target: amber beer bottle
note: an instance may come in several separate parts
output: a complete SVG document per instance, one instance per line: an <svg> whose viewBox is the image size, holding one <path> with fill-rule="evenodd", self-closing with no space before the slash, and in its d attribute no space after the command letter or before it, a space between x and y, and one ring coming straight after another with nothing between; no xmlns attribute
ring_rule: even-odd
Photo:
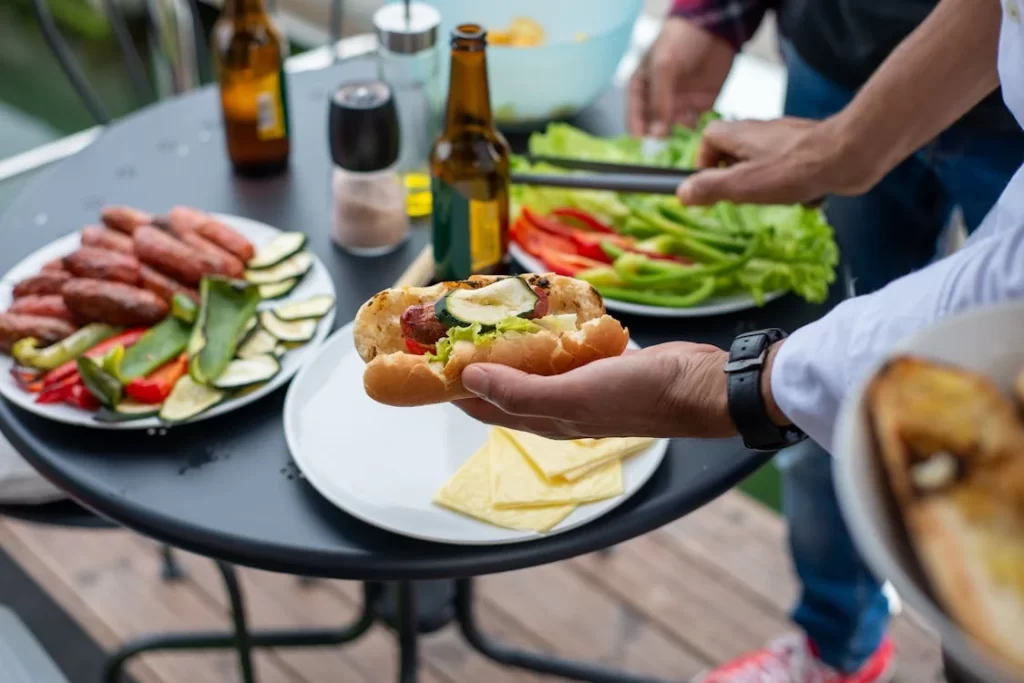
<svg viewBox="0 0 1024 683"><path fill-rule="evenodd" d="M288 48L284 37L266 10L263 0L225 0L222 12L214 27L212 42L216 62L228 155L236 172L247 175L264 175L276 173L286 168L290 152L288 111L285 76L283 67Z"/></svg>
<svg viewBox="0 0 1024 683"><path fill-rule="evenodd" d="M509 145L494 126L490 103L485 49L486 41L484 28L474 24L463 24L453 30L451 38L451 74L444 129L433 146L430 159L433 211L433 246L436 280L459 280L474 274L500 274L508 271L509 184Z"/></svg>

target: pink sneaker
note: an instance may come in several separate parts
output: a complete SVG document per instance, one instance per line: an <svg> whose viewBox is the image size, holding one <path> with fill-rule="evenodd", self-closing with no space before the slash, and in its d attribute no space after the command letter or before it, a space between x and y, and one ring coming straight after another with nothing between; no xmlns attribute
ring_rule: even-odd
<svg viewBox="0 0 1024 683"><path fill-rule="evenodd" d="M813 645L803 635L793 635L776 640L763 649L739 658L695 679L695 683L887 683L892 679L895 668L894 646L890 638L886 637L878 649L857 672L849 674L839 673L819 660Z"/></svg>

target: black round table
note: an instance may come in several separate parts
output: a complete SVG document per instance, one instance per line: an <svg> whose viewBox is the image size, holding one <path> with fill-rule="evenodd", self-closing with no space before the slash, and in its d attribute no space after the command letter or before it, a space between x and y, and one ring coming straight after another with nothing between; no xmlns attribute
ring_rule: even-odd
<svg viewBox="0 0 1024 683"><path fill-rule="evenodd" d="M768 457L746 451L738 441L676 440L652 481L615 511L579 529L542 540L495 547L464 547L416 541L374 528L347 515L319 496L301 477L286 448L282 422L283 389L243 409L196 425L176 427L163 433L101 431L55 424L0 401L0 429L33 466L89 509L139 533L218 560L297 575L376 581L467 577L534 566L605 548L662 526L703 505L729 489L766 462ZM329 164L326 115L328 93L345 80L372 74L371 63L355 61L320 71L293 74L289 81L293 148L290 171L274 179L248 180L232 175L225 152L216 92L208 88L156 105L112 125L88 148L36 177L0 218L0 273L7 270L31 251L96 219L102 205L121 203L160 213L177 204L250 217L285 230L301 230L330 271L337 291L337 326L345 324L367 298L395 280L430 237L428 228L418 228L405 248L383 258L361 259L336 250L329 238ZM727 345L737 333L768 326L792 330L821 316L843 296L838 285L825 305L811 305L788 295L761 309L718 317L674 320L620 316L641 345L681 339ZM612 89L573 123L603 135L622 131L622 96Z"/></svg>

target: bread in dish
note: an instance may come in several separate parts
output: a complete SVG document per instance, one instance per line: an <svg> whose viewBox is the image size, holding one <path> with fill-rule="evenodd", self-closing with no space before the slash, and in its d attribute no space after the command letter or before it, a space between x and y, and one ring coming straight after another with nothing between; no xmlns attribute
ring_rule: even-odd
<svg viewBox="0 0 1024 683"><path fill-rule="evenodd" d="M461 385L461 373L468 364L482 362L500 363L535 374L550 375L562 373L599 359L622 354L628 342L628 331L615 319L605 314L602 298L588 283L562 275L530 275L516 276L474 276L465 281L439 283L428 287L403 287L384 290L367 301L358 311L354 326L354 345L366 364L363 383L370 398L389 405L412 406L439 403L472 396Z"/></svg>
<svg viewBox="0 0 1024 683"><path fill-rule="evenodd" d="M868 408L876 442L916 554L938 600L965 631L1024 675L1024 452L1024 430L1015 405L990 379L972 372L916 358L902 357L887 364L868 386Z"/></svg>

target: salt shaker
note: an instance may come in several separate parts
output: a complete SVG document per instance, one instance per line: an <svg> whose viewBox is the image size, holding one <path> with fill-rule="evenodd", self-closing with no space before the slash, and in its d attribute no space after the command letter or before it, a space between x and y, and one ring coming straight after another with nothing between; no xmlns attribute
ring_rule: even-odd
<svg viewBox="0 0 1024 683"><path fill-rule="evenodd" d="M329 100L329 132L330 148L334 166L332 176L332 237L339 246L358 256L378 256L393 251L405 241L409 233L405 188L396 167L400 149L401 136L393 93L388 85L379 81L349 83L338 89Z"/></svg>
<svg viewBox="0 0 1024 683"><path fill-rule="evenodd" d="M441 89L440 47L437 41L441 17L435 8L419 2L385 4L373 15L373 22L378 42L377 58L378 78L390 86L396 99L402 142L397 168L407 187L409 215L417 217L430 215L431 210L430 177L428 164L431 145L439 133L443 93Z"/></svg>

